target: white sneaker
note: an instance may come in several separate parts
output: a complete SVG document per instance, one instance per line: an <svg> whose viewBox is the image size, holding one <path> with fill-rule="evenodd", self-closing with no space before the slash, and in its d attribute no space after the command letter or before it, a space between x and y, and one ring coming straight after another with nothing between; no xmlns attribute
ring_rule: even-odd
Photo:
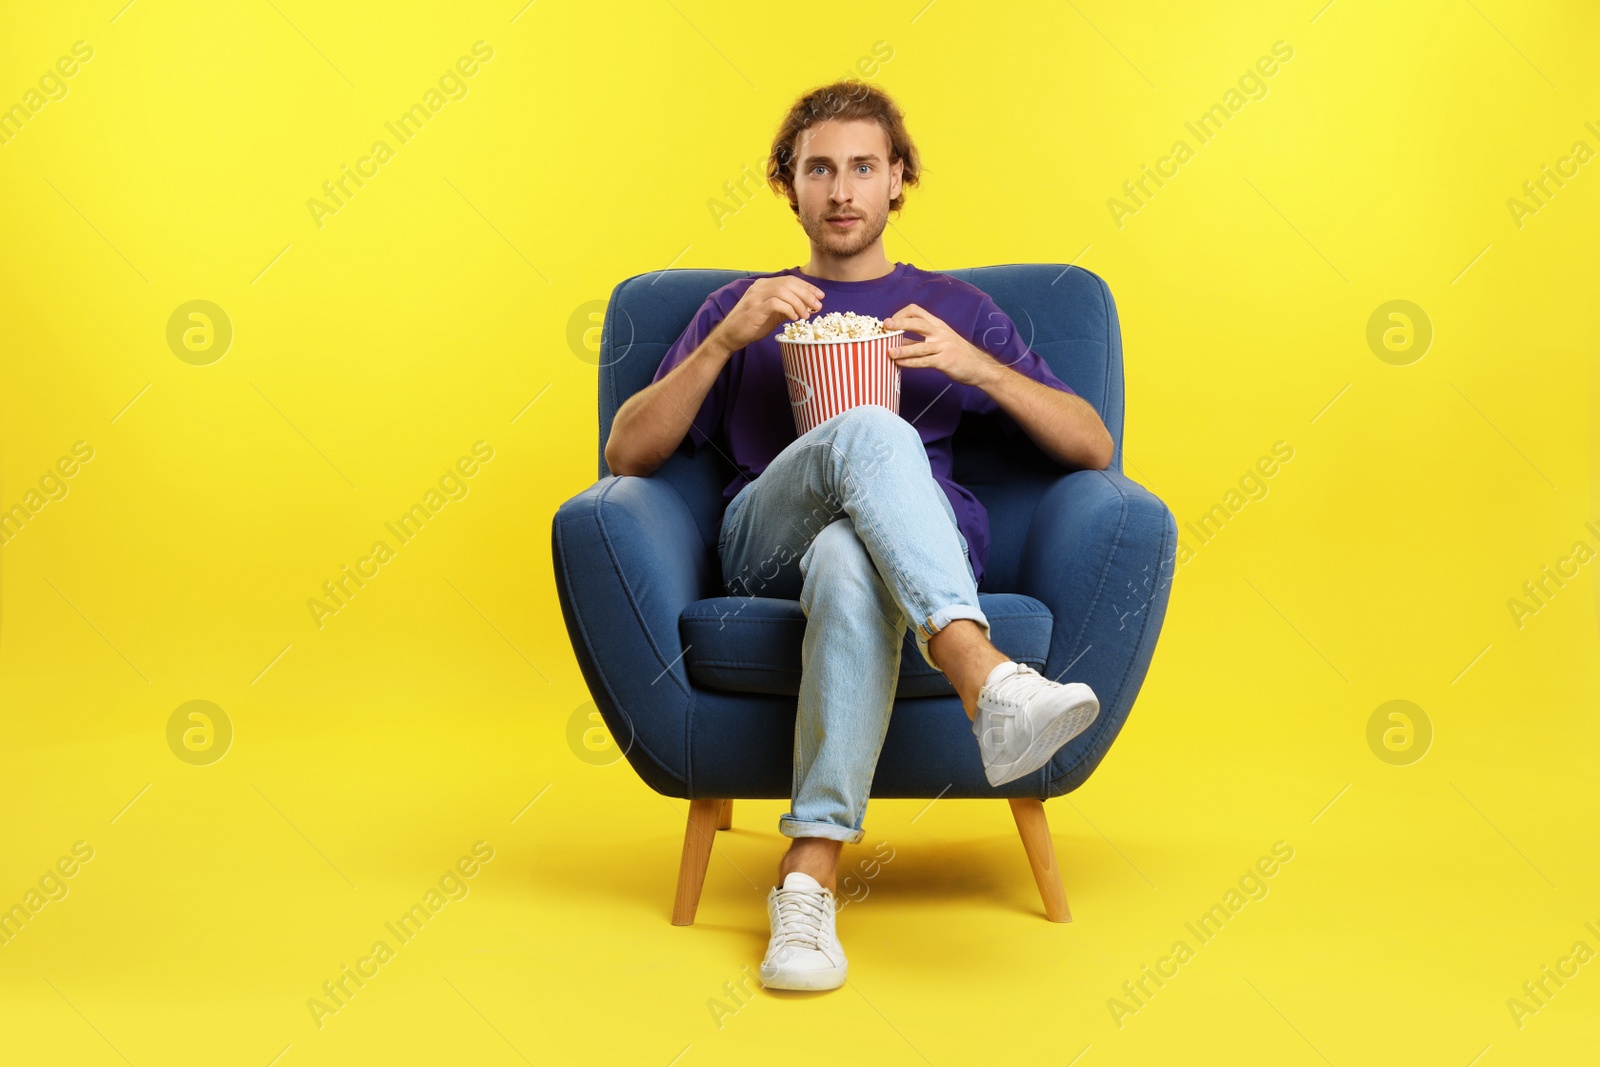
<svg viewBox="0 0 1600 1067"><path fill-rule="evenodd" d="M1091 687L1082 683L1059 683L1050 681L1025 664L1006 662L995 667L981 689L972 729L979 743L986 776L991 786L999 786L1040 769L1064 745L1085 731L1098 718L1099 702Z"/></svg>
<svg viewBox="0 0 1600 1067"><path fill-rule="evenodd" d="M846 980L847 961L835 929L836 907L834 894L809 875L795 870L786 876L783 886L770 889L767 901L772 934L759 973L764 987L797 990L825 990L837 988Z"/></svg>

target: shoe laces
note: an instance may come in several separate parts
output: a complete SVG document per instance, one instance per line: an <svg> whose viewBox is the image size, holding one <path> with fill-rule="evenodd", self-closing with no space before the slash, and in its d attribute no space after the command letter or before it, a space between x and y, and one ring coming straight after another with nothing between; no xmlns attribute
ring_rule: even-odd
<svg viewBox="0 0 1600 1067"><path fill-rule="evenodd" d="M1039 690L1050 688L1055 685L1026 664L1019 664L1017 670L988 689L991 700L996 704L1022 709Z"/></svg>
<svg viewBox="0 0 1600 1067"><path fill-rule="evenodd" d="M820 892L796 888L778 888L776 892L777 934L786 944L822 950L822 930L833 903L827 891Z"/></svg>

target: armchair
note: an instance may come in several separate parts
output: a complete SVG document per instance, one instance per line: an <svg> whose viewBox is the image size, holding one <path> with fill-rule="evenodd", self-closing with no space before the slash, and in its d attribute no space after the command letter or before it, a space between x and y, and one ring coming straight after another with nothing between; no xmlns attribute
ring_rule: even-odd
<svg viewBox="0 0 1600 1067"><path fill-rule="evenodd" d="M691 801L672 917L675 926L693 923L716 831L731 827L733 798L789 798L804 620L798 601L724 596L715 540L722 488L736 473L713 448L691 457L681 448L649 477L611 476L603 450L618 406L650 382L662 358L710 291L750 272L678 269L628 277L612 292L601 334L597 482L561 505L552 522L552 549L559 603L580 667L601 715L634 770L654 791ZM1177 540L1175 519L1161 500L1122 474L1124 387L1119 321L1107 284L1092 272L1059 264L1014 264L947 271L989 293L1057 374L1098 410L1117 443L1110 469L1068 471L1022 438L1007 438L991 416L965 415L953 441L955 478L975 493L988 510L992 543L979 599L1001 650L1050 677L1086 681L1101 699L1100 717L1036 773L1000 787L989 786L961 702L946 679L922 659L908 630L894 710L872 783L872 798L1007 798L1050 921L1071 921L1042 802L1077 788L1095 771L1125 723L1148 669L1169 598Z"/></svg>

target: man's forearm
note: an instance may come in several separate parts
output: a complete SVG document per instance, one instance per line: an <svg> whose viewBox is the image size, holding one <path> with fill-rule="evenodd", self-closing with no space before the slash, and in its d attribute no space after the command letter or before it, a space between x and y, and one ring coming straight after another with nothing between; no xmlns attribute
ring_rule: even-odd
<svg viewBox="0 0 1600 1067"><path fill-rule="evenodd" d="M988 377L978 384L1028 435L1048 455L1063 465L1092 469L1106 469L1110 464L1114 450L1114 441L1094 407L1078 395L1064 392L1034 380L996 361Z"/></svg>
<svg viewBox="0 0 1600 1067"><path fill-rule="evenodd" d="M607 464L615 474L648 475L664 463L682 441L705 398L732 353L714 329L695 351L664 377L634 395L619 408L614 418L605 449Z"/></svg>

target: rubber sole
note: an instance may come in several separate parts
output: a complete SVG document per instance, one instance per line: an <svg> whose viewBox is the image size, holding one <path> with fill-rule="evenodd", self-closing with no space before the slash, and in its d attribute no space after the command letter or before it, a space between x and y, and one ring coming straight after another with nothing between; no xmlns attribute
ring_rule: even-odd
<svg viewBox="0 0 1600 1067"><path fill-rule="evenodd" d="M760 979L764 987L789 990L818 991L838 988L845 982L848 970L848 964L842 967L794 973L786 975L780 972L769 978L764 967L761 971Z"/></svg>
<svg viewBox="0 0 1600 1067"><path fill-rule="evenodd" d="M997 780L990 777L990 767L985 765L985 774L991 786L1003 785L1036 771L1051 759L1059 749L1086 730L1097 718L1100 710L1097 698L1090 698L1066 708L1036 736L1022 755L1010 765L1003 778ZM1080 712L1087 706L1092 706L1094 710L1085 720Z"/></svg>

